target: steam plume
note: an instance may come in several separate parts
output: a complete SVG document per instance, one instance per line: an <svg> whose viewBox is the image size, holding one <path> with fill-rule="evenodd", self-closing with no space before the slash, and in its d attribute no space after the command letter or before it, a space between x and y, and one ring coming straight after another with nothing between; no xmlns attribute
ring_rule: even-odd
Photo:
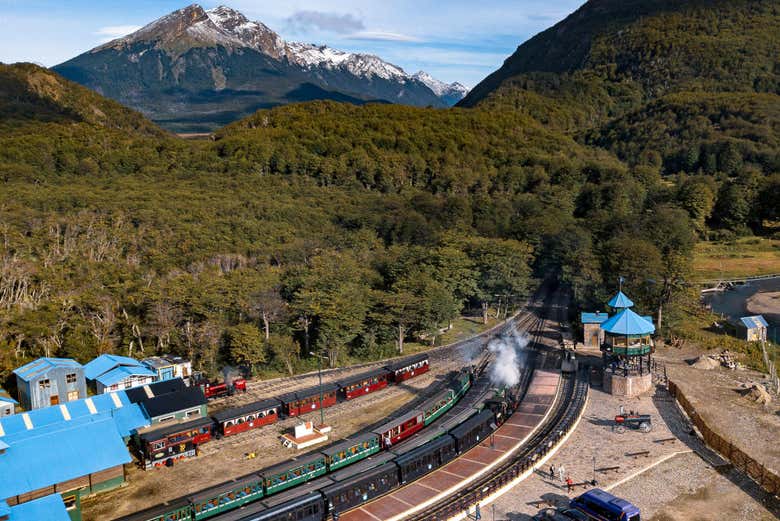
<svg viewBox="0 0 780 521"><path fill-rule="evenodd" d="M526 347L528 343L528 338L523 334L519 334L515 329L492 340L488 345L488 350L494 354L494 360L491 366L490 377L492 383L497 386L504 386L511 387L516 385L520 382L521 368L525 366L527 358L527 354Z"/></svg>

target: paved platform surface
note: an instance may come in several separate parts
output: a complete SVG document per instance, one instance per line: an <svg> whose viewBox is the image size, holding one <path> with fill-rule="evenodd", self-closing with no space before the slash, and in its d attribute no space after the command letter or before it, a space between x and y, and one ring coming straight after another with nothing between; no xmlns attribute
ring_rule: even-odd
<svg viewBox="0 0 780 521"><path fill-rule="evenodd" d="M658 387L652 395L628 399L615 397L591 388L588 405L577 429L565 444L544 466L504 495L482 512L483 518L498 521L530 521L540 508L567 505L570 498L590 488L582 483L594 479L594 455L598 487L611 490L642 508L643 521L680 521L693 519L707 521L761 521L774 519L777 512L769 500L747 482L731 475L724 461L710 451L696 438L689 434L689 426L665 388ZM620 405L652 415L653 431L646 434L631 430L622 434L614 432L611 425ZM551 463L556 469L564 468L563 477L570 476L577 485L572 493L568 493L558 470L553 480L548 473ZM692 510L698 497L708 497L713 507L708 514L706 509ZM717 499L721 496L729 501L718 507ZM719 517L718 508L731 514ZM615 470L601 470L609 467L620 467ZM647 451L647 455L629 456Z"/></svg>
<svg viewBox="0 0 780 521"><path fill-rule="evenodd" d="M419 511L429 504L433 504L463 487L508 457L521 446L527 438L543 420L554 401L561 374L537 369L532 377L527 394L517 411L498 429L493 437L487 439L454 461L415 482L411 483L392 493L341 515L340 521L360 521L371 520L388 521L401 519L411 511Z"/></svg>

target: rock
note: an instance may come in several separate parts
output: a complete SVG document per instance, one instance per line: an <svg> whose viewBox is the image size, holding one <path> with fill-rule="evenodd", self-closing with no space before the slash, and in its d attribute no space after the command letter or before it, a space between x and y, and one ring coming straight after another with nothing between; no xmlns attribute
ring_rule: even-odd
<svg viewBox="0 0 780 521"><path fill-rule="evenodd" d="M763 385L754 383L750 387L745 396L758 404L763 405L769 405L772 400L771 396Z"/></svg>
<svg viewBox="0 0 780 521"><path fill-rule="evenodd" d="M698 369L708 370L712 370L717 368L721 365L719 361L707 355L701 355L693 362L692 366Z"/></svg>

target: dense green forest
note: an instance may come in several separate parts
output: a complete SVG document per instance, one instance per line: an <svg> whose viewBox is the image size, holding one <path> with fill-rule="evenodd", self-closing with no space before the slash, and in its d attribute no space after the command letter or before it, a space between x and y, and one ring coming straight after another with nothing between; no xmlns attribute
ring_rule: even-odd
<svg viewBox="0 0 780 521"><path fill-rule="evenodd" d="M224 128L207 141L186 141L163 132L136 113L32 64L0 67L0 384L20 364L36 355L71 356L83 361L105 351L139 356L170 352L192 357L197 368L214 374L224 364L291 372L310 366L309 350L326 351L333 364L397 354L410 339L432 343L460 313L481 314L503 302L521 300L541 278L553 277L572 288L577 304L601 307L622 274L633 299L667 331L666 309L687 294L692 249L698 240L772 231L767 224L778 219L780 160L778 154L777 5L767 2L717 4L724 17L710 15L701 2L689 2L692 12L664 9L616 20L610 30L589 36L578 61L561 70L525 70L503 81L472 108L436 109L315 102L264 110ZM595 24L589 5L602 17L613 2L590 2L574 17ZM547 34L538 52L558 52ZM717 51L705 68L689 69ZM674 33L681 43L664 44Z"/></svg>

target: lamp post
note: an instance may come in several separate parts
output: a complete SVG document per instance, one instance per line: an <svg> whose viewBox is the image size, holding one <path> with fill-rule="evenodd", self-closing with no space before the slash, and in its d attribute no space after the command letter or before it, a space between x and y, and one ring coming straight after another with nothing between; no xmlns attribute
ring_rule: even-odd
<svg viewBox="0 0 780 521"><path fill-rule="evenodd" d="M320 398L319 407L321 415L321 421L320 426L324 426L324 421L323 392L321 371L322 367L322 359L324 358L329 360L329 357L326 355L317 354L310 351L309 354L318 358L318 373L320 394Z"/></svg>

